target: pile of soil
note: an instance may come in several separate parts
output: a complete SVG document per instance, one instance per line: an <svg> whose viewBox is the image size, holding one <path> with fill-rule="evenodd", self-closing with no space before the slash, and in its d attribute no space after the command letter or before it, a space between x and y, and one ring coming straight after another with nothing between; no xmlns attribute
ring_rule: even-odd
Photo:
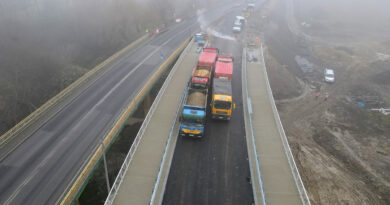
<svg viewBox="0 0 390 205"><path fill-rule="evenodd" d="M365 36L354 34L353 41L344 36L350 36L352 30L362 30L359 26L359 18L354 18L358 12L355 7L351 7L349 12L343 12L342 17L348 18L348 30L333 26L335 22L340 21L338 14L329 10L340 5L344 10L352 2L345 0L332 0L326 2L306 0L275 0L267 2L249 18L247 28L264 33L265 57L270 82L285 131L303 181L312 204L390 204L390 117L370 110L370 108L390 106L390 86L388 60L390 45L381 43L389 40L379 38L388 36L381 30L365 30L364 32L378 33ZM298 54L319 67L313 72L316 76L309 78L301 71L294 59ZM322 82L323 67L334 68L336 75L336 82L332 84ZM360 106L357 101L364 101L365 107ZM364 1L372 7L375 3ZM302 26L303 21L312 26ZM325 93L329 93L329 98L325 98ZM316 9L327 15L321 15ZM291 12L291 8L295 8L295 12ZM329 28L326 32L319 32ZM319 4L328 4L326 7ZM319 97L315 96L319 91ZM373 36L377 38L368 39ZM304 85L299 86L298 82Z"/></svg>
<svg viewBox="0 0 390 205"><path fill-rule="evenodd" d="M204 77L208 77L210 75L210 71L206 69L197 69L196 71L195 69L194 76Z"/></svg>
<svg viewBox="0 0 390 205"><path fill-rule="evenodd" d="M195 91L189 95L187 100L187 104L189 105L202 107L203 106L204 106L206 98L206 95L203 93L199 91Z"/></svg>

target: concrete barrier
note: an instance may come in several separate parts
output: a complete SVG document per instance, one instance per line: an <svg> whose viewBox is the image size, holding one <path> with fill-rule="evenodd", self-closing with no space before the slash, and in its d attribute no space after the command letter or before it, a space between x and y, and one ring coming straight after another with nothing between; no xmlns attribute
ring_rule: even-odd
<svg viewBox="0 0 390 205"><path fill-rule="evenodd" d="M107 65L117 59L124 54L129 52L129 51L143 42L151 35L146 34L141 37L127 46L122 49L86 73L70 85L55 96L53 97L33 112L0 137L0 148L6 144L16 135L25 129L34 122L39 119L39 117L47 111L53 106L57 104L72 92L73 90L81 85L100 71Z"/></svg>
<svg viewBox="0 0 390 205"><path fill-rule="evenodd" d="M263 63L263 70L265 77L269 99L273 111L275 122L279 131L281 139L283 144L284 150L288 160L294 179L296 185L300 195L300 199L301 199L303 205L311 205L310 199L307 194L304 184L302 181L299 171L297 167L287 138L280 118L278 110L275 103L272 90L268 77L267 68L266 69L264 54L263 46L261 43L261 59Z"/></svg>
<svg viewBox="0 0 390 205"><path fill-rule="evenodd" d="M242 93L244 113L244 118L246 130L247 137L248 156L250 167L251 176L253 193L255 202L256 205L267 205L264 190L262 177L260 167L259 156L256 150L256 141L254 136L254 132L252 120L252 115L253 111L250 96L249 98L247 75L247 61L246 48L244 48L242 55Z"/></svg>
<svg viewBox="0 0 390 205"><path fill-rule="evenodd" d="M113 140L119 133L123 127L125 123L133 111L137 108L138 104L142 101L144 97L158 79L160 75L174 60L178 55L182 52L189 42L189 38L162 64L136 96L122 113L115 123L113 127L106 136L104 140L104 146L109 147ZM102 155L102 148L99 144L95 152L86 164L81 172L63 199L61 205L73 204L78 197L86 183L91 174L95 168Z"/></svg>

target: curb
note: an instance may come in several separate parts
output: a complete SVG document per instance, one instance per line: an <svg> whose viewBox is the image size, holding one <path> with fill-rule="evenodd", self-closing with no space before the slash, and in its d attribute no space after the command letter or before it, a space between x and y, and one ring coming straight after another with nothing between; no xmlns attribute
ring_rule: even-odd
<svg viewBox="0 0 390 205"><path fill-rule="evenodd" d="M263 71L265 75L265 77L267 88L266 88L269 96L269 100L273 111L275 122L276 123L286 156L288 160L293 177L296 185L303 205L311 205L310 199L307 194L305 187L300 175L299 171L297 167L287 138L279 115L278 109L277 109L273 95L272 88L271 88L268 76L267 68L265 63L263 46L262 43L260 48L261 54L261 56L263 64Z"/></svg>
<svg viewBox="0 0 390 205"><path fill-rule="evenodd" d="M132 49L137 46L148 38L150 34L146 34L141 37L128 45L89 71L82 76L59 93L50 99L33 112L1 136L0 137L0 148L9 142L16 135L25 129L29 126L34 122L39 119L39 117L47 111L53 106L57 104L72 92L76 88L80 86L105 66L115 60L119 57L128 52Z"/></svg>
<svg viewBox="0 0 390 205"><path fill-rule="evenodd" d="M259 162L259 156L256 149L256 142L254 137L254 133L252 119L252 106L248 91L248 83L247 64L246 53L247 47L244 46L242 56L242 74L241 78L242 82L242 93L244 113L244 121L245 125L247 146L249 163L251 175L252 186L255 205L266 205L266 201L261 172L260 168L261 166Z"/></svg>
<svg viewBox="0 0 390 205"><path fill-rule="evenodd" d="M153 85L158 79L158 78L168 65L172 63L175 58L179 55L189 42L187 39L177 50L173 52L169 58L162 64L136 96L130 103L123 113L114 124L113 128L108 133L104 140L104 145L106 148L109 147L115 137L120 132L123 127L123 125L137 106L142 100L148 90L150 90ZM73 184L60 204L63 205L69 204L73 204L75 200L79 195L79 194L82 189L86 184L87 179L91 176L92 172L96 167L97 162L100 160L102 153L102 148L100 144L97 149L90 159Z"/></svg>

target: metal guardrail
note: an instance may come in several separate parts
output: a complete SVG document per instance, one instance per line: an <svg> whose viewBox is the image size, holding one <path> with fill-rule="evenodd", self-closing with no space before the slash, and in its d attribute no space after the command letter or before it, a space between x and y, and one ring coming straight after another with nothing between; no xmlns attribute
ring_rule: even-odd
<svg viewBox="0 0 390 205"><path fill-rule="evenodd" d="M169 146L172 139L172 137L174 133L174 128L176 124L177 118L178 118L180 113L180 109L183 103L185 95L184 97L184 94L178 106L176 113L175 119L173 120L171 129L169 135L166 145L165 151L164 152L162 161L160 166L158 175L154 189L152 195L150 203L150 205L154 205L156 202L155 203L156 197L156 193L158 188L160 184L162 171L164 166L167 155L167 153L169 150ZM182 52L187 54L189 47L190 49L193 42L192 40L190 44L190 45ZM207 26L208 26L214 23L223 17L223 16L207 24ZM179 58L177 62L181 62L183 58ZM206 41L205 45L208 45L209 41ZM157 201L159 205L160 203L161 205L162 201ZM166 182L167 181L163 182L166 183ZM169 75L167 78L168 79ZM162 194L164 193L163 191ZM161 200L161 195L160 198Z"/></svg>
<svg viewBox="0 0 390 205"><path fill-rule="evenodd" d="M164 83L150 109L133 143L127 156L117 176L106 200L104 205L112 205L116 195L123 180L125 172L126 173L135 151L138 146L141 137L145 131L147 125L143 125L149 123L151 116L150 118L151 113L155 111L156 107L155 103L157 104L161 98L160 93L166 88L165 84L169 81L166 80ZM162 167L166 159L167 148L169 145L174 127L175 123L173 123L169 137L167 141L166 149L165 149L161 165L159 171L155 186L153 190L151 199L150 204L153 204L155 199L155 193L160 182L161 173ZM191 47L193 42L191 39L190 45L182 52L187 52L187 49ZM219 19L212 21L205 25L209 26ZM176 116L176 120L180 109L181 104L180 102ZM167 78L171 78L172 70ZM182 60L179 56L178 63ZM183 101L183 98L180 100Z"/></svg>
<svg viewBox="0 0 390 205"><path fill-rule="evenodd" d="M269 82L268 75L265 63L263 52L263 46L261 43L261 54L264 67L264 72L266 77L266 81L268 93L270 101L273 111L275 119L280 135L285 151L293 176L299 192L300 193L300 197L304 205L309 205L311 204L305 188L300 175L290 148L285 132L274 100L271 87Z"/></svg>
<svg viewBox="0 0 390 205"><path fill-rule="evenodd" d="M172 77L174 72L177 68L178 67L174 66L160 90L153 103L148 113L137 134L129 151L113 184L105 202L105 205L112 205L117 194L121 184L132 160L132 159L142 137L145 132L148 125L152 116L156 109L158 104L160 101L166 88L168 85L168 83ZM179 61L183 59L179 57L178 61ZM161 174L160 175L161 167L158 176L162 175ZM191 46L188 46L184 52L186 52L187 48ZM153 189L152 196L154 192L154 190ZM173 128L171 128L172 132ZM165 158L165 154L164 152L164 156ZM189 44L192 44L192 40L191 43Z"/></svg>
<svg viewBox="0 0 390 205"><path fill-rule="evenodd" d="M371 111L376 111L380 112L385 115L390 115L390 108L372 108Z"/></svg>
<svg viewBox="0 0 390 205"><path fill-rule="evenodd" d="M177 108L176 114L174 119L172 123L172 126L170 130L169 136L166 143L166 148L165 148L163 156L156 181L153 191L151 199L149 204L153 205L154 204L155 204L156 197L156 193L158 188L160 184L162 172L166 160L167 154L167 153L169 150L169 146L172 139L172 137L174 133L174 129L176 125L176 122L178 118L180 111L181 106L183 103L184 99L184 95L183 95Z"/></svg>
<svg viewBox="0 0 390 205"><path fill-rule="evenodd" d="M59 93L50 99L45 103L9 130L0 137L0 146L6 144L13 137L20 132L27 128L31 123L35 121L44 113L50 108L54 105L61 101L64 97L68 95L77 87L88 80L92 76L96 73L100 71L105 66L120 56L129 51L136 46L146 39L150 35L144 35L128 45L95 67L86 73Z"/></svg>
<svg viewBox="0 0 390 205"><path fill-rule="evenodd" d="M146 85L133 97L129 96L128 100L133 99L127 108L121 109L120 113L119 118L115 120L114 127L110 130L105 132L105 136L104 143L109 147L113 139L119 132L123 128L124 124L128 117L137 105L141 100L146 92L150 89L153 83L158 77L164 68L165 69L168 65L168 64L172 63L174 58L176 58L179 54L185 47L188 43L188 39L170 56L168 58L148 80L146 80ZM85 184L87 180L91 175L93 170L96 168L97 162L101 157L101 150L98 144L97 150L92 156L88 162L86 161L87 164L83 166L84 168L81 173L77 178L62 201L61 205L69 204L73 204Z"/></svg>
<svg viewBox="0 0 390 205"><path fill-rule="evenodd" d="M244 47L242 57L243 76L242 79L245 80L245 85L248 110L249 118L249 125L250 125L253 150L255 156L256 168L257 173L259 181L258 181L260 189L260 191L262 199L262 205L266 205L266 201L264 191L261 173L260 168L260 164L258 158L259 158L257 153L256 146L256 142L254 136L254 131L252 121L252 108L251 101L249 97L248 86L247 75L246 56L246 50ZM257 199L258 198L254 197L255 201L255 204L258 204ZM252 186L254 190L255 193L257 191L256 190L255 186Z"/></svg>
<svg viewBox="0 0 390 205"><path fill-rule="evenodd" d="M174 131L175 126L180 113L180 109L183 103L184 99L184 94L181 99L179 104L178 104L174 120L172 121L172 125L170 131L169 136L167 140L166 145L161 163L156 181L153 191L150 203L151 205L155 204L157 190L160 184L162 172L166 159L168 150L169 152L169 147ZM174 73L176 71L180 64L183 60L184 55L183 54L187 54L189 49L192 47L193 42L191 39L190 45L189 43L187 47L183 52L183 53L180 57L169 75L164 85L171 80Z"/></svg>

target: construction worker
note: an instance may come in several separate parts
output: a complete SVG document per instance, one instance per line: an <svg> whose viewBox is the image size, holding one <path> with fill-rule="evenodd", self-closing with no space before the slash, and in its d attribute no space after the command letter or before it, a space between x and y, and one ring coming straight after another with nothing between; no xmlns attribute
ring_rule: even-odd
<svg viewBox="0 0 390 205"><path fill-rule="evenodd" d="M326 92L324 101L328 101L327 100L329 96L328 92L327 94Z"/></svg>

